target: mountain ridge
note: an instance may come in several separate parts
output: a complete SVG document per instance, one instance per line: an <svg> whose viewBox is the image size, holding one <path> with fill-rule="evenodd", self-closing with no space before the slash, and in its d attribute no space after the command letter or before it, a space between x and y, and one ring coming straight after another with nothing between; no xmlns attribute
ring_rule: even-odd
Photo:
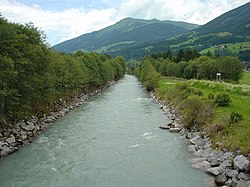
<svg viewBox="0 0 250 187"><path fill-rule="evenodd" d="M128 17L119 21L115 24L100 30L78 36L78 37L68 40L53 46L54 49L64 52L74 52L78 50L97 51L104 52L100 49L108 48L110 46L114 46L122 44L123 45L128 45L135 42L138 43L142 43L155 41L167 38L181 34L187 32L191 29L199 27L199 25L192 24L183 22L178 22L166 20L167 21L162 21L155 19L148 20L138 19Z"/></svg>

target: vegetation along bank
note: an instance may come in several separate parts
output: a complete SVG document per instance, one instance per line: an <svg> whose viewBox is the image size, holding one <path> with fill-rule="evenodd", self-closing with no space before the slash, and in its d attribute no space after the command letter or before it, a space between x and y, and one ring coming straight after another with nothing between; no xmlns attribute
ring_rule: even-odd
<svg viewBox="0 0 250 187"><path fill-rule="evenodd" d="M203 56L187 61L174 62L169 59L159 58L146 58L134 72L138 78L145 86L148 91L153 91L153 96L172 122L161 127L163 128L170 129L170 132L179 132L191 142L189 148L197 157L195 166L204 170L215 177L215 184L220 185L234 186L237 184L249 185L250 175L249 177L250 167L249 159L250 155L250 128L249 124L250 98L250 85L235 84L240 81L241 82L247 83L248 73L245 73L242 81L243 70L241 62L236 57L221 57ZM215 81L217 72L220 72L222 77L228 82Z"/></svg>
<svg viewBox="0 0 250 187"><path fill-rule="evenodd" d="M109 55L105 55L94 53L86 53L79 51L73 54L64 54L52 50L47 46L44 34L31 24L22 25L11 23L2 17L0 17L0 36L5 40L1 40L0 51L0 147L0 158L5 156L17 150L21 145L29 142L34 137L40 133L40 131L46 128L56 119L64 115L76 106L80 105L85 99L104 88L111 85L116 81L123 77L125 72L125 64L122 57L111 58Z"/></svg>

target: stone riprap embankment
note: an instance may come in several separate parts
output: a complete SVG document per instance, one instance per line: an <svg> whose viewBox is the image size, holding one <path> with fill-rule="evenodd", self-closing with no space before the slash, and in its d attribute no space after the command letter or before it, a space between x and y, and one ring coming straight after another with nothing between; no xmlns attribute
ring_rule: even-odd
<svg viewBox="0 0 250 187"><path fill-rule="evenodd" d="M175 110L174 106L170 106L158 100L154 95L154 93L151 93L151 96L155 99L159 106L161 108L171 121L164 125L160 126L161 130L162 129L170 130L168 131L178 133L183 136L188 144L188 150L193 153L195 157L193 160L193 166L203 170L207 173L215 177L214 183L219 186L240 187L250 187L250 154L246 156L233 152L231 152L226 149L220 150L214 149L211 147L212 143L208 136L203 136L204 132L192 132L184 128L182 124L182 117Z"/></svg>
<svg viewBox="0 0 250 187"><path fill-rule="evenodd" d="M80 106L90 97L115 84L115 81L112 81L102 88L87 94L81 94L75 95L71 101L67 102L61 99L55 105L49 114L37 115L32 116L31 118L26 120L22 120L17 123L13 124L9 124L4 128L0 129L0 159L2 159L8 155L15 152L23 145L31 143L35 137L37 137L43 131L51 126L56 120L65 115L75 108Z"/></svg>

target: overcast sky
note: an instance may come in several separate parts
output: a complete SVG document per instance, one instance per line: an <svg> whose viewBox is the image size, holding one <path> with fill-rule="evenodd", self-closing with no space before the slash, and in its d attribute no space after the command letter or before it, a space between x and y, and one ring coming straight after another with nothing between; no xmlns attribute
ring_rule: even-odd
<svg viewBox="0 0 250 187"><path fill-rule="evenodd" d="M52 45L78 36L87 33L98 30L113 24L122 19L128 17L147 19L153 19L182 21L199 24L204 24L210 21L216 17L230 10L240 6L250 1L250 0L0 0L0 11L3 16L12 22L24 23L33 22L35 26L44 31L47 36L47 41Z"/></svg>

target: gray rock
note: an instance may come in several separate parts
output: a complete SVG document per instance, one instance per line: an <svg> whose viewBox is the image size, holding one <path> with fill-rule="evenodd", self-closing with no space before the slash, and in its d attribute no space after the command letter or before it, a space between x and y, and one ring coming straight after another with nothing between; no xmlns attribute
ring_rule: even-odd
<svg viewBox="0 0 250 187"><path fill-rule="evenodd" d="M12 134L10 137L5 140L8 144L12 144L16 142L16 140L14 136Z"/></svg>
<svg viewBox="0 0 250 187"><path fill-rule="evenodd" d="M202 149L200 149L194 153L194 156L201 157L202 157L203 153L204 155L204 150Z"/></svg>
<svg viewBox="0 0 250 187"><path fill-rule="evenodd" d="M188 139L192 139L195 135L193 133L189 132L189 134L188 132L186 138Z"/></svg>
<svg viewBox="0 0 250 187"><path fill-rule="evenodd" d="M236 179L238 176L239 172L236 170L230 169L226 169L226 175L231 178L235 177Z"/></svg>
<svg viewBox="0 0 250 187"><path fill-rule="evenodd" d="M225 184L225 186L231 187L233 182L232 181L230 178Z"/></svg>
<svg viewBox="0 0 250 187"><path fill-rule="evenodd" d="M209 155L212 149L210 148L205 148L203 152L202 157L207 158L210 163L211 163L208 158L209 158Z"/></svg>
<svg viewBox="0 0 250 187"><path fill-rule="evenodd" d="M195 146L193 145L188 145L187 149L188 149L189 152L195 153L196 151Z"/></svg>
<svg viewBox="0 0 250 187"><path fill-rule="evenodd" d="M246 157L242 155L240 155L236 156L233 160L235 170L236 169L240 171L245 171L249 166L249 161Z"/></svg>
<svg viewBox="0 0 250 187"><path fill-rule="evenodd" d="M27 122L27 124L24 123L24 125L23 123L21 127L23 127L21 128L27 131L31 131L35 129L35 125L31 122Z"/></svg>
<svg viewBox="0 0 250 187"><path fill-rule="evenodd" d="M239 180L236 178L234 177L230 180L232 180L232 187L235 187L237 184Z"/></svg>
<svg viewBox="0 0 250 187"><path fill-rule="evenodd" d="M4 146L5 145L7 145L5 142L1 141L0 142L0 148Z"/></svg>
<svg viewBox="0 0 250 187"><path fill-rule="evenodd" d="M230 152L228 152L224 153L224 157L223 155L224 160L233 160L234 157L234 153Z"/></svg>
<svg viewBox="0 0 250 187"><path fill-rule="evenodd" d="M226 175L224 174L220 174L220 175L216 177L214 181L216 185L221 186L225 185L225 184L227 181Z"/></svg>
<svg viewBox="0 0 250 187"><path fill-rule="evenodd" d="M210 169L211 168L210 163L204 160L205 161L199 162L197 162L194 166L197 168L207 172L209 168Z"/></svg>
<svg viewBox="0 0 250 187"><path fill-rule="evenodd" d="M201 140L201 137L197 135L193 137L190 141L192 144L196 145L196 144L199 140L200 138Z"/></svg>
<svg viewBox="0 0 250 187"><path fill-rule="evenodd" d="M173 133L177 133L182 129L178 128L171 128L170 127L169 132Z"/></svg>
<svg viewBox="0 0 250 187"><path fill-rule="evenodd" d="M238 182L236 186L237 187L250 187L250 181L247 181L242 180L238 181Z"/></svg>
<svg viewBox="0 0 250 187"><path fill-rule="evenodd" d="M232 166L232 161L230 160L224 160L220 165L221 168L224 169L231 168Z"/></svg>
<svg viewBox="0 0 250 187"><path fill-rule="evenodd" d="M180 132L179 132L182 136L186 135L187 130L183 128L183 130L182 128Z"/></svg>
<svg viewBox="0 0 250 187"><path fill-rule="evenodd" d="M178 123L174 123L174 127L177 128L181 128L181 125Z"/></svg>
<svg viewBox="0 0 250 187"><path fill-rule="evenodd" d="M221 162L216 158L211 158L207 161L209 161L212 167L218 167L219 166Z"/></svg>
<svg viewBox="0 0 250 187"><path fill-rule="evenodd" d="M21 127L26 125L24 121L21 121L17 123L16 122L15 126L20 128Z"/></svg>
<svg viewBox="0 0 250 187"><path fill-rule="evenodd" d="M4 146L0 148L0 156L3 157L4 157L11 153L12 151L8 146L4 145Z"/></svg>
<svg viewBox="0 0 250 187"><path fill-rule="evenodd" d="M158 128L169 130L171 127L167 125L163 125Z"/></svg>
<svg viewBox="0 0 250 187"><path fill-rule="evenodd" d="M212 167L214 168L209 168L207 171L208 174L215 176L217 176L221 174L221 171L219 167Z"/></svg>
<svg viewBox="0 0 250 187"><path fill-rule="evenodd" d="M49 123L53 123L55 121L55 117L51 116L47 116L47 117L44 121L44 122Z"/></svg>
<svg viewBox="0 0 250 187"><path fill-rule="evenodd" d="M240 172L238 176L238 179L246 180L246 181L250 180L250 176L249 176L246 174L242 172Z"/></svg>

